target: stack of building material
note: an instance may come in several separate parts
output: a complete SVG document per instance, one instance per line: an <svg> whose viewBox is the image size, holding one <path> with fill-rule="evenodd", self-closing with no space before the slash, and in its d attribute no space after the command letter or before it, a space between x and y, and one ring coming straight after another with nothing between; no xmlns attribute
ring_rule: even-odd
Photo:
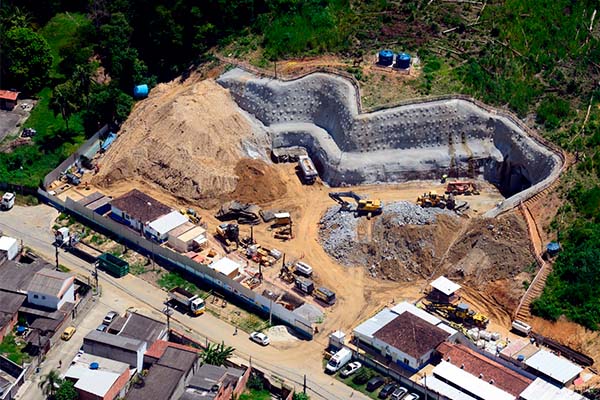
<svg viewBox="0 0 600 400"><path fill-rule="evenodd" d="M230 202L223 204L215 217L222 221L236 220L240 224L252 224L252 225L260 223L260 208L256 205L234 201L230 201Z"/></svg>

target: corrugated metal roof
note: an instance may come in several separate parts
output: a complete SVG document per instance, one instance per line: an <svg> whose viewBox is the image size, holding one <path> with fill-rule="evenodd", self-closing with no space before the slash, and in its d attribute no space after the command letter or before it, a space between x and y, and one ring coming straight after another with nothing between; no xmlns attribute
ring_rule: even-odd
<svg viewBox="0 0 600 400"><path fill-rule="evenodd" d="M389 309L385 308L373 317L367 320L355 328L353 332L372 338L374 333L379 330L397 317L398 315Z"/></svg>
<svg viewBox="0 0 600 400"><path fill-rule="evenodd" d="M62 272L49 269L43 269L37 272L36 272L28 286L28 291L31 291L59 297L68 287L74 280L74 276Z"/></svg>
<svg viewBox="0 0 600 400"><path fill-rule="evenodd" d="M149 224L149 227L156 231L159 235L163 235L176 228L188 222L188 218L177 211L173 211L169 213L160 217Z"/></svg>
<svg viewBox="0 0 600 400"><path fill-rule="evenodd" d="M584 400L586 398L566 388L559 388L540 378L537 378L534 382L527 387L519 396L524 400Z"/></svg>
<svg viewBox="0 0 600 400"><path fill-rule="evenodd" d="M473 397L466 394L433 376L428 376L425 378L421 379L420 384L438 393L447 397L452 400L478 400Z"/></svg>
<svg viewBox="0 0 600 400"><path fill-rule="evenodd" d="M565 358L558 356L546 350L540 350L525 361L526 365L559 382L565 384L577 376L583 369Z"/></svg>
<svg viewBox="0 0 600 400"><path fill-rule="evenodd" d="M240 269L240 264L228 258L223 258L214 263L209 265L209 267L228 276L233 272Z"/></svg>
<svg viewBox="0 0 600 400"><path fill-rule="evenodd" d="M516 397L487 382L485 376L481 379L445 361L441 361L440 364L433 369L433 374L437 377L447 382L451 382L455 386L465 393L473 395L483 400L514 400Z"/></svg>
<svg viewBox="0 0 600 400"><path fill-rule="evenodd" d="M178 239L184 242L187 242L196 239L201 236L205 236L207 230L199 226L195 226L194 228L185 232L179 236L178 235Z"/></svg>
<svg viewBox="0 0 600 400"><path fill-rule="evenodd" d="M412 314L428 322L433 325L438 325L441 321L440 319L425 311L407 302L402 302L392 308L391 310L398 315L400 315L406 311L408 311Z"/></svg>
<svg viewBox="0 0 600 400"><path fill-rule="evenodd" d="M146 343L140 340L123 336L110 334L105 332L101 332L96 330L92 330L84 337L84 341L91 341L104 344L115 347L125 349L132 351L137 351Z"/></svg>
<svg viewBox="0 0 600 400"><path fill-rule="evenodd" d="M65 375L66 378L76 380L74 387L85 392L90 393L103 398L118 379L120 375L114 372L109 371L95 370L79 365L73 365L68 370Z"/></svg>
<svg viewBox="0 0 600 400"><path fill-rule="evenodd" d="M430 285L434 288L446 295L449 296L461 288L461 286L451 281L444 276L440 276L440 277L433 281Z"/></svg>

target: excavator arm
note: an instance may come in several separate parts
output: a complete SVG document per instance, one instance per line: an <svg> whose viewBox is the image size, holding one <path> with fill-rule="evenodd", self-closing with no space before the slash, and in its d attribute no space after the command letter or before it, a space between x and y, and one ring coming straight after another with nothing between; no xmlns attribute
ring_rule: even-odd
<svg viewBox="0 0 600 400"><path fill-rule="evenodd" d="M351 209L352 205L347 201L343 199L345 198L351 198L355 200L358 205L359 202L362 198L357 194L353 192L330 192L329 197L338 203L342 208L346 210Z"/></svg>

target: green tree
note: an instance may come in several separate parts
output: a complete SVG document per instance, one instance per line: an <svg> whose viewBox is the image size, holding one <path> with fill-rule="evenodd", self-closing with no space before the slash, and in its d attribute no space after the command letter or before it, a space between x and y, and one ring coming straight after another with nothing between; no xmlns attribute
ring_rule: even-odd
<svg viewBox="0 0 600 400"><path fill-rule="evenodd" d="M293 400L310 400L310 397L306 394L302 392L298 393L294 393L293 398Z"/></svg>
<svg viewBox="0 0 600 400"><path fill-rule="evenodd" d="M78 400L78 394L74 386L73 382L67 380L63 380L60 386L56 392L55 397L56 400Z"/></svg>
<svg viewBox="0 0 600 400"><path fill-rule="evenodd" d="M217 366L221 366L225 364L233 354L234 348L229 346L225 346L223 342L220 344L209 344L207 348L202 351L201 358L204 363Z"/></svg>
<svg viewBox="0 0 600 400"><path fill-rule="evenodd" d="M47 396L53 396L57 393L57 388L61 386L62 381L59 375L59 372L53 369L49 371L46 375L43 376L41 382L40 380L39 386L42 390L43 394Z"/></svg>
<svg viewBox="0 0 600 400"><path fill-rule="evenodd" d="M6 33L3 45L3 54L4 70L6 71L8 80L11 84L30 92L36 91L46 85L53 59L51 54L49 45L44 38L29 28L14 28Z"/></svg>
<svg viewBox="0 0 600 400"><path fill-rule="evenodd" d="M7 31L16 28L25 27L29 27L31 23L31 16L25 9L15 6L8 5L0 8L0 25L2 29Z"/></svg>
<svg viewBox="0 0 600 400"><path fill-rule="evenodd" d="M57 85L54 90L52 96L50 106L56 115L60 114L65 122L67 130L69 129L69 120L73 114L79 111L81 98L79 96L78 83L69 80L64 83Z"/></svg>

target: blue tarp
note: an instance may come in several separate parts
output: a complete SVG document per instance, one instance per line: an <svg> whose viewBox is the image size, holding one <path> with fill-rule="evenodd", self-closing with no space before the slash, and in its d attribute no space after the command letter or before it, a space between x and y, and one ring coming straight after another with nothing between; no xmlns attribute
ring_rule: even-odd
<svg viewBox="0 0 600 400"><path fill-rule="evenodd" d="M107 137L102 144L101 147L102 150L105 151L108 149L117 137L117 134L112 132L110 132Z"/></svg>
<svg viewBox="0 0 600 400"><path fill-rule="evenodd" d="M149 90L148 85L144 84L140 85L136 85L134 88L133 94L135 98L144 98L148 96Z"/></svg>

